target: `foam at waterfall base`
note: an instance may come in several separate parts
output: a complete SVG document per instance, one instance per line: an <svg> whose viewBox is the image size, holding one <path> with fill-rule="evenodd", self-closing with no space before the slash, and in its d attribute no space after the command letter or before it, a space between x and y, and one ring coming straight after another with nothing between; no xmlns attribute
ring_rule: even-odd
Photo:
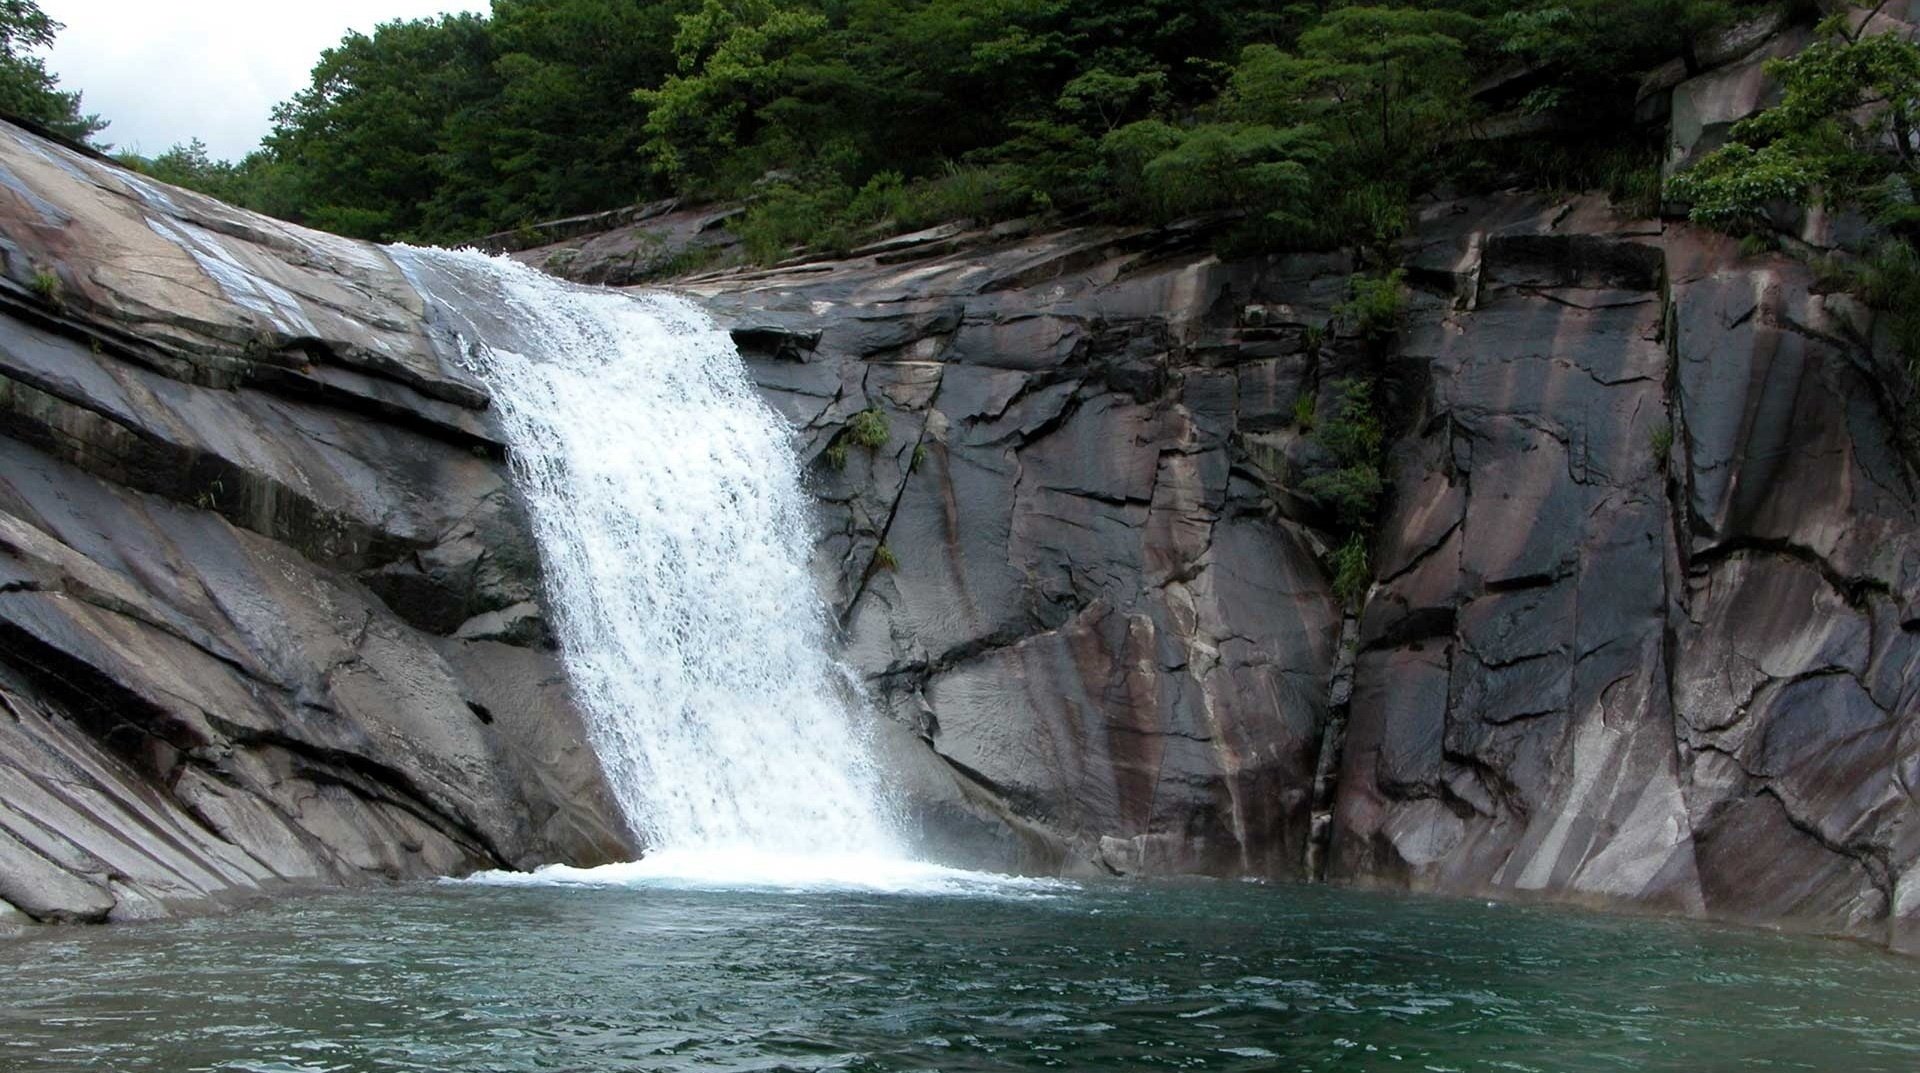
<svg viewBox="0 0 1920 1073"><path fill-rule="evenodd" d="M744 848L659 851L636 861L586 868L554 864L529 872L490 871L451 882L493 886L541 887L653 888L705 890L762 890L872 893L929 896L1033 897L1076 890L1070 881L963 870L905 858L862 854L789 854Z"/></svg>

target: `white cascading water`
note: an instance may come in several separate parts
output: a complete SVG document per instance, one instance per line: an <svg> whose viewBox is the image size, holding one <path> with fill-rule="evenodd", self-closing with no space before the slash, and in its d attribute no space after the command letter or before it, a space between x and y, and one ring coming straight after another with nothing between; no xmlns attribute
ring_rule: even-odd
<svg viewBox="0 0 1920 1073"><path fill-rule="evenodd" d="M540 548L564 662L614 793L647 853L642 861L608 870L543 869L540 881L616 882L654 876L774 883L828 882L893 887L950 871L910 860L861 726L859 693L828 653L826 614L809 573L807 503L786 427L756 394L729 336L688 300L664 294L636 295L566 284L509 261L475 253L401 248L394 253L421 290L445 297L440 310L492 394Z"/></svg>

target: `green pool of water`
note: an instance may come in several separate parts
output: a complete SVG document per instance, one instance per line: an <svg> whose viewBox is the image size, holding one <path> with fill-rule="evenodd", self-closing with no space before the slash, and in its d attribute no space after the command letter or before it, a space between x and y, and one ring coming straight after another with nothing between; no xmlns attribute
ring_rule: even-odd
<svg viewBox="0 0 1920 1073"><path fill-rule="evenodd" d="M506 889L443 885L296 900L223 918L98 929L54 929L0 946L0 1070L290 1071L937 1070L1094 1069L1512 1071L1920 1070L1920 963L1846 944L1682 923L1307 888L1212 884L1104 885L988 897L642 889Z"/></svg>

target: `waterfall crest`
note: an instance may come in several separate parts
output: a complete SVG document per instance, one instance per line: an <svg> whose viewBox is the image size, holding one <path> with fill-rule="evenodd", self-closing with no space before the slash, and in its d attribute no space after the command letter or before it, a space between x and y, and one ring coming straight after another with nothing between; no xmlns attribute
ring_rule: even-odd
<svg viewBox="0 0 1920 1073"><path fill-rule="evenodd" d="M618 802L651 859L777 854L797 858L904 858L903 840L862 729L857 691L828 654L828 621L808 569L807 503L786 427L757 396L730 338L689 301L665 294L632 295L569 285L512 262L475 253L399 248L393 253L423 293L439 297L437 315L491 391L540 550L564 665Z"/></svg>

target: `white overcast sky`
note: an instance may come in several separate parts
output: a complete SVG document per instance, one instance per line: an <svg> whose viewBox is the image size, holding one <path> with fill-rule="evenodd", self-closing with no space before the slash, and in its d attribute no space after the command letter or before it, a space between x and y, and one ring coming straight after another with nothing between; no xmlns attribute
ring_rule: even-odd
<svg viewBox="0 0 1920 1073"><path fill-rule="evenodd" d="M336 43L349 29L371 31L378 23L457 10L486 11L488 0L39 0L43 11L66 26L45 58L65 89L83 91L83 108L112 121L100 139L116 147L152 155L198 135L216 158L236 159L252 149L268 129L271 107L305 85L320 51Z"/></svg>

